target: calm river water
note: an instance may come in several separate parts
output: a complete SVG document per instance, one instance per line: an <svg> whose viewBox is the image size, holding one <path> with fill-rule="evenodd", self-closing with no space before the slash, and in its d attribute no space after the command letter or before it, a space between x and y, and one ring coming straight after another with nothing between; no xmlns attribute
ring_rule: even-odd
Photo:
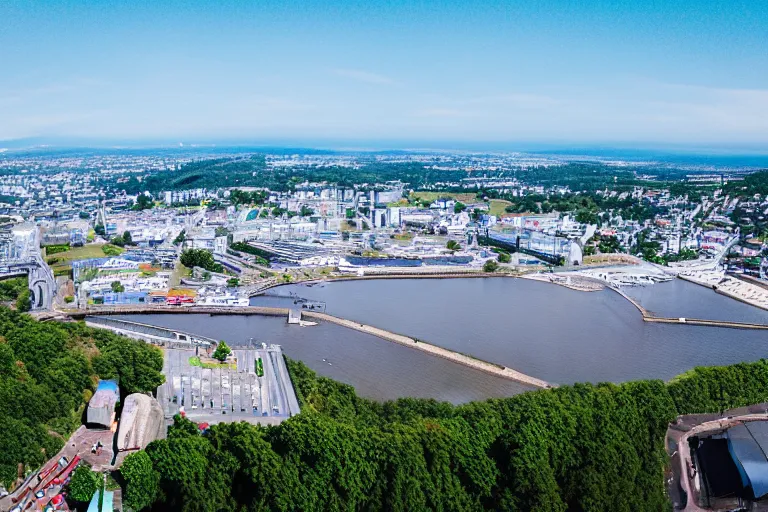
<svg viewBox="0 0 768 512"><path fill-rule="evenodd" d="M328 313L415 337L509 367L555 383L622 381L644 378L667 379L697 365L715 365L757 360L768 355L768 333L760 331L645 323L630 303L612 291L584 293L545 283L510 278L368 280L285 286L270 290L270 296L254 297L251 304L290 307L294 300L284 297L292 293L304 298L326 302ZM355 386L361 395L382 400L402 396L432 397L457 403L482 398L510 395L527 389L523 386L351 330L329 324L307 327L288 326L283 319L255 316L145 315L132 317L141 322L171 327L239 343L249 338L282 344L287 355L301 360L320 373ZM681 280L629 290L646 307L659 315L748 321L768 323L768 312L731 300L702 287Z"/></svg>
<svg viewBox="0 0 768 512"><path fill-rule="evenodd" d="M328 313L417 337L444 347L503 364L528 374L556 383L619 381L643 378L669 378L694 366L724 364L755 360L768 355L768 333L760 331L646 323L630 303L612 291L580 292L551 284L510 278L418 280L417 279L333 282L313 286L291 285L271 290L276 294L295 293L302 297L326 302ZM660 315L726 319L768 323L768 312L719 295L708 289L680 280L629 290L647 307ZM290 305L291 300L272 297L257 297L251 300L255 304Z"/></svg>

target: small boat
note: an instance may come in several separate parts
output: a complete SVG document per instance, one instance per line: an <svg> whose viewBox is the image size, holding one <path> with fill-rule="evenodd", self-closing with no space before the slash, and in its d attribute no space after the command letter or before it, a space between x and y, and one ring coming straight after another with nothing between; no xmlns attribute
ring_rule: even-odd
<svg viewBox="0 0 768 512"><path fill-rule="evenodd" d="M235 296L230 294L224 294L220 295L210 295L198 298L196 304L202 306L215 306L238 307L247 307L250 303L248 298Z"/></svg>

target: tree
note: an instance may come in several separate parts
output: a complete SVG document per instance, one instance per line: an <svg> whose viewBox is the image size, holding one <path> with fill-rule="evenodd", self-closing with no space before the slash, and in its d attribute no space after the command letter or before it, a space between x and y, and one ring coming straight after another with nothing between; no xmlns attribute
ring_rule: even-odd
<svg viewBox="0 0 768 512"><path fill-rule="evenodd" d="M508 253L504 252L500 252L497 258L499 263L510 263L511 261L511 255Z"/></svg>
<svg viewBox="0 0 768 512"><path fill-rule="evenodd" d="M227 280L227 286L233 288L239 286L239 279L237 278L231 278Z"/></svg>
<svg viewBox="0 0 768 512"><path fill-rule="evenodd" d="M111 244L106 244L101 247L102 252L107 256L117 256L123 253L123 249L120 248Z"/></svg>
<svg viewBox="0 0 768 512"><path fill-rule="evenodd" d="M123 242L126 245L134 245L133 242L131 233L129 231L125 231L122 236Z"/></svg>
<svg viewBox="0 0 768 512"><path fill-rule="evenodd" d="M621 251L621 246L619 241L617 237L613 235L600 238L599 249L601 253L615 253Z"/></svg>
<svg viewBox="0 0 768 512"><path fill-rule="evenodd" d="M90 501L100 485L99 476L88 467L81 463L74 471L69 483L69 488L68 497L79 502L86 502Z"/></svg>
<svg viewBox="0 0 768 512"><path fill-rule="evenodd" d="M184 243L186 236L186 234L184 229L181 230L181 231L173 241L173 244L177 246Z"/></svg>
<svg viewBox="0 0 768 512"><path fill-rule="evenodd" d="M499 267L499 265L496 260L490 259L484 263L483 267L483 271L487 273L491 273L496 271Z"/></svg>
<svg viewBox="0 0 768 512"><path fill-rule="evenodd" d="M304 217L313 215L315 213L313 209L306 206L307 205L302 205L301 209L300 210L300 216Z"/></svg>
<svg viewBox="0 0 768 512"><path fill-rule="evenodd" d="M16 301L16 309L21 312L27 312L31 310L32 304L31 293L27 287L20 292Z"/></svg>
<svg viewBox="0 0 768 512"><path fill-rule="evenodd" d="M148 454L144 450L128 455L120 468L120 472L125 481L125 491L124 502L128 507L137 512L150 506L155 500L158 489L160 476L154 468L151 460Z"/></svg>
<svg viewBox="0 0 768 512"><path fill-rule="evenodd" d="M578 222L584 224L598 224L598 218L596 213L587 209L581 209L576 213L575 220Z"/></svg>
<svg viewBox="0 0 768 512"><path fill-rule="evenodd" d="M133 210L141 211L142 210L154 208L154 204L151 197L145 194L139 194L134 205L132 207Z"/></svg>
<svg viewBox="0 0 768 512"><path fill-rule="evenodd" d="M448 249L452 251L457 251L461 249L461 246L457 241L453 240L449 240L446 245L447 249Z"/></svg>
<svg viewBox="0 0 768 512"><path fill-rule="evenodd" d="M92 363L93 370L103 379L118 379L121 390L128 394L137 392L142 393L154 392L165 380L162 373L163 363L163 353L156 347L143 343L136 342L119 336L110 337L108 343L102 344L99 348L99 354L93 358Z"/></svg>
<svg viewBox="0 0 768 512"><path fill-rule="evenodd" d="M120 281L113 281L111 284L111 288L114 293L121 293L125 291L124 287Z"/></svg>
<svg viewBox="0 0 768 512"><path fill-rule="evenodd" d="M458 201L456 201L454 205L454 213L456 214L460 213L466 209L466 205Z"/></svg>
<svg viewBox="0 0 768 512"><path fill-rule="evenodd" d="M94 232L98 235L101 236L105 236L105 234L106 234L104 225L99 223L100 224L95 224L94 228Z"/></svg>
<svg viewBox="0 0 768 512"><path fill-rule="evenodd" d="M215 261L212 252L204 249L187 249L182 252L180 259L181 263L188 268L199 267L210 272L215 272L219 273L223 272L223 266Z"/></svg>
<svg viewBox="0 0 768 512"><path fill-rule="evenodd" d="M79 213L79 218L85 220L86 220L90 218L90 214L88 212L82 211L80 212Z"/></svg>
<svg viewBox="0 0 768 512"><path fill-rule="evenodd" d="M216 349L213 354L212 357L221 361L224 362L231 353L231 350L226 343L222 340L218 344Z"/></svg>

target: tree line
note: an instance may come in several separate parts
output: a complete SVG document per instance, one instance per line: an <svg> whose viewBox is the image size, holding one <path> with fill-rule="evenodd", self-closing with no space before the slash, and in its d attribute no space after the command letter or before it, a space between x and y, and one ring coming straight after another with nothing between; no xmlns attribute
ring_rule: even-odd
<svg viewBox="0 0 768 512"><path fill-rule="evenodd" d="M668 424L680 413L709 412L768 400L768 360L725 367L697 368L669 382L649 380L619 384L579 384L457 406L426 399L403 399L381 403L358 397L352 387L318 376L301 362L288 361L289 369L303 412L275 427L261 427L243 422L213 425L204 434L191 422L178 416L166 439L152 442L145 451L129 456L131 475L125 475L127 504L137 510L223 511L312 510L412 511L417 510L597 511L659 511L671 509L664 488L664 469L667 462L663 441Z"/></svg>

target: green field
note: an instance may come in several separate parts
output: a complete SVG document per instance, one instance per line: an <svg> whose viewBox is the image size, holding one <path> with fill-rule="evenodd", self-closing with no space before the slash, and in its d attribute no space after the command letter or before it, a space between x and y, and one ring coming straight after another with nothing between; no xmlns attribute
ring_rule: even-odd
<svg viewBox="0 0 768 512"><path fill-rule="evenodd" d="M105 257L105 253L102 249L103 246L109 244L90 244L80 247L72 248L66 251L54 254L46 257L46 261L51 261L55 260L55 263L49 264L54 273L58 271L63 272L71 269L71 261ZM125 250L115 246L111 246L120 254Z"/></svg>
<svg viewBox="0 0 768 512"><path fill-rule="evenodd" d="M408 197L414 200L418 199L421 200L434 201L440 198L451 198L456 200L465 204L477 202L477 195L474 193L461 193L443 192L421 191L419 192L414 192Z"/></svg>
<svg viewBox="0 0 768 512"><path fill-rule="evenodd" d="M497 217L505 213L505 207L513 203L504 200L492 199L490 201L490 205L489 214Z"/></svg>

